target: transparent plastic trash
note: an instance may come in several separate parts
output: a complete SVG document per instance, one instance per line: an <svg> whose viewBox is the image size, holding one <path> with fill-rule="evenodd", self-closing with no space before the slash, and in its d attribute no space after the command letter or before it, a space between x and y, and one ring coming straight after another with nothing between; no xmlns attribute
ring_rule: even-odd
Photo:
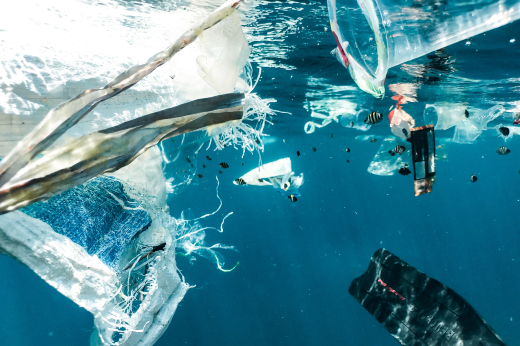
<svg viewBox="0 0 520 346"><path fill-rule="evenodd" d="M354 113L346 113L342 115L340 119L340 124L344 127L357 129L355 130L368 131L371 127L371 125L365 123L364 121L366 117L370 112L366 109L362 109Z"/></svg>
<svg viewBox="0 0 520 346"><path fill-rule="evenodd" d="M332 52L348 70L351 76L360 88L378 98L382 98L385 92L384 85L388 69L426 54L465 39L504 25L520 18L520 2L516 0L477 0L470 2L450 1L438 2L430 5L417 1L387 0L328 0L329 16L333 33L338 47Z"/></svg>
<svg viewBox="0 0 520 346"><path fill-rule="evenodd" d="M424 119L426 124L434 124L435 130L445 130L455 126L463 120L465 119L465 112L467 108L464 104L450 103L446 103L442 103L430 104L426 105L424 112Z"/></svg>
<svg viewBox="0 0 520 346"><path fill-rule="evenodd" d="M377 152L368 167L368 172L375 175L386 176L390 176L395 174L402 167L409 165L412 161L411 156L411 144L393 137L384 139ZM392 155L388 152L393 150L398 145L402 145L407 149L400 155Z"/></svg>
<svg viewBox="0 0 520 346"><path fill-rule="evenodd" d="M454 135L453 142L464 144L473 144L483 131L488 129L486 125L501 115L505 110L502 105L497 105L485 110L479 110L473 113L469 118L465 119L456 126Z"/></svg>

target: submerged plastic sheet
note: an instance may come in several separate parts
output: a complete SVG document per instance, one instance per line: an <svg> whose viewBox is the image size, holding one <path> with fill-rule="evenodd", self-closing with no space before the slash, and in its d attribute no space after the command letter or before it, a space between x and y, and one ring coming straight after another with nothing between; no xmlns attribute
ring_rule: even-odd
<svg viewBox="0 0 520 346"><path fill-rule="evenodd" d="M410 144L394 137L389 138L385 138L379 148L376 154L369 165L368 172L375 175L386 176L390 176L395 174L401 168L408 165L411 161L411 157ZM397 145L401 145L405 147L406 151L400 155L396 154L392 156L388 152L393 150Z"/></svg>
<svg viewBox="0 0 520 346"><path fill-rule="evenodd" d="M303 172L300 176L296 176L292 171L290 158L285 158L265 164L248 172L238 179L234 181L234 184L239 185L273 186L278 192L285 196L293 195L297 197L301 195L298 190L303 183Z"/></svg>
<svg viewBox="0 0 520 346"><path fill-rule="evenodd" d="M464 104L448 103L438 103L431 105L426 105L424 112L424 117L425 123L430 124L434 124L434 128L437 130L445 130L457 125L459 123L465 119L465 112L467 108Z"/></svg>
<svg viewBox="0 0 520 346"><path fill-rule="evenodd" d="M367 271L357 278L353 280L349 288L349 292L402 346L474 346L478 345L495 346L506 346L502 340L467 301L447 286L421 272L385 249L379 249L373 254Z"/></svg>

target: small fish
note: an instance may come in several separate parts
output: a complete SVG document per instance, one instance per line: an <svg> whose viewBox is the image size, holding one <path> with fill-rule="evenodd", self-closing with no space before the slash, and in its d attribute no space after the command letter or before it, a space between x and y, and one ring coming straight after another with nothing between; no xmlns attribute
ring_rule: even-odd
<svg viewBox="0 0 520 346"><path fill-rule="evenodd" d="M402 129L402 131L406 138L407 137L408 139L409 136L408 131L406 129Z"/></svg>
<svg viewBox="0 0 520 346"><path fill-rule="evenodd" d="M296 202L297 200L297 198L292 194L289 196L288 197L292 202Z"/></svg>
<svg viewBox="0 0 520 346"><path fill-rule="evenodd" d="M347 158L346 162L349 163L350 162Z"/></svg>
<svg viewBox="0 0 520 346"><path fill-rule="evenodd" d="M287 183L285 183L283 187L283 190L286 191L289 187L290 185Z"/></svg>
<svg viewBox="0 0 520 346"><path fill-rule="evenodd" d="M383 116L381 113L377 112L373 111L375 112L371 112L364 121L365 125L366 124L374 125L379 123L383 120Z"/></svg>
<svg viewBox="0 0 520 346"><path fill-rule="evenodd" d="M199 177L197 178L203 178L203 175L201 174L196 175Z"/></svg>
<svg viewBox="0 0 520 346"><path fill-rule="evenodd" d="M206 168L206 166L204 165L201 166L204 168Z"/></svg>
<svg viewBox="0 0 520 346"><path fill-rule="evenodd" d="M313 152L316 152L318 150L314 147L312 147Z"/></svg>
<svg viewBox="0 0 520 346"><path fill-rule="evenodd" d="M465 117L468 118L469 118L469 113L467 109L465 111Z"/></svg>
<svg viewBox="0 0 520 346"><path fill-rule="evenodd" d="M190 163L191 163L191 160L188 158L186 158L187 162Z"/></svg>
<svg viewBox="0 0 520 346"><path fill-rule="evenodd" d="M260 140L257 138L256 137L255 142L258 144L260 144Z"/></svg>
<svg viewBox="0 0 520 346"><path fill-rule="evenodd" d="M506 155L510 153L510 150L505 147L501 147L495 151L500 155Z"/></svg>
<svg viewBox="0 0 520 346"><path fill-rule="evenodd" d="M374 138L370 140L370 143L374 143L378 140L375 138Z"/></svg>
<svg viewBox="0 0 520 346"><path fill-rule="evenodd" d="M473 175L471 175L470 180L472 182L476 182L477 180L477 176Z"/></svg>
<svg viewBox="0 0 520 346"><path fill-rule="evenodd" d="M408 167L401 167L398 171L398 173L404 176L409 175L411 172Z"/></svg>
<svg viewBox="0 0 520 346"><path fill-rule="evenodd" d="M210 160L211 162L212 158L210 156L206 156L207 160Z"/></svg>
<svg viewBox="0 0 520 346"><path fill-rule="evenodd" d="M223 162L224 163L220 163L219 166L224 169L230 168L229 167L229 165L228 164Z"/></svg>
<svg viewBox="0 0 520 346"><path fill-rule="evenodd" d="M350 127L353 128L354 127L354 123L352 120L350 123Z"/></svg>
<svg viewBox="0 0 520 346"><path fill-rule="evenodd" d="M508 136L510 132L509 128L505 127L500 127L499 130L504 136Z"/></svg>
<svg viewBox="0 0 520 346"><path fill-rule="evenodd" d="M222 174L222 171L219 171L219 174Z"/></svg>
<svg viewBox="0 0 520 346"><path fill-rule="evenodd" d="M300 157L300 153L301 152L297 151L297 156Z"/></svg>
<svg viewBox="0 0 520 346"><path fill-rule="evenodd" d="M246 185L246 183L244 179L242 178L238 178L240 179L237 179L234 181L236 185Z"/></svg>
<svg viewBox="0 0 520 346"><path fill-rule="evenodd" d="M388 152L390 155L391 156L395 156L395 152L393 150L389 150Z"/></svg>
<svg viewBox="0 0 520 346"><path fill-rule="evenodd" d="M244 166L244 163L242 161L242 166Z"/></svg>
<svg viewBox="0 0 520 346"><path fill-rule="evenodd" d="M260 178L257 180L260 182L264 182L264 180Z"/></svg>
<svg viewBox="0 0 520 346"><path fill-rule="evenodd" d="M347 147L346 152L350 153L350 149L348 148Z"/></svg>
<svg viewBox="0 0 520 346"><path fill-rule="evenodd" d="M331 138L333 138L333 133L331 133Z"/></svg>
<svg viewBox="0 0 520 346"><path fill-rule="evenodd" d="M405 147L401 145L397 145L393 150L393 152L400 155L405 152L406 148Z"/></svg>

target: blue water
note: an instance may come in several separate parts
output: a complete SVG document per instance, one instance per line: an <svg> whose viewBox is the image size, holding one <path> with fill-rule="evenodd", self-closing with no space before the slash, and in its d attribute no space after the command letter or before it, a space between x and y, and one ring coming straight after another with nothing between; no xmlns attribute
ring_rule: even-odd
<svg viewBox="0 0 520 346"><path fill-rule="evenodd" d="M499 156L494 151L505 143L495 135L481 136L474 145L449 144L448 159L437 163L437 178L431 194L413 197L413 175L384 177L368 174L367 168L380 144L354 140L360 132L350 131L334 123L307 136L302 126L311 119L306 92L324 91L331 99L349 98L365 108L387 110L393 103L390 91L381 102L360 91L329 94L329 86L354 85L346 71L329 53L334 46L324 2L262 2L258 8L266 13L257 23L257 35L274 27L286 33L283 42L253 43L254 68L271 58L272 67L264 66L256 91L262 98L277 98L271 108L292 113L276 115L267 131L277 141L267 145L262 157L263 163L290 156L294 172L306 175L298 202L293 203L270 188L232 185L232 181L257 165L259 157L228 148L221 152L201 152L198 161L199 172L205 177L169 202L172 215L178 217L183 209L191 208L196 216L213 211L219 203L215 196L216 175L219 179L223 208L218 214L203 221L203 226L218 225L224 215L233 210L233 215L226 220L223 233L208 231L207 242L234 245L239 252L225 251L227 268L241 262L230 274L218 271L213 263L201 258L192 263L178 255L178 265L189 284L195 285L180 304L169 328L156 345L398 345L383 327L348 294L349 283L366 270L371 256L378 248L383 247L432 277L449 286L468 300L508 345L519 345L520 325L520 250L519 217L520 143L517 137L507 144L511 155ZM391 70L386 84L415 83L419 84L418 101L404 109L419 120L425 104L440 101L463 101L476 108L488 108L497 103L516 101L520 43L509 43L520 31L520 23L514 23L474 38L468 46L464 41L448 48L443 52L453 60L452 68L437 81L411 75L398 66ZM61 295L24 266L5 256L0 256L2 311L0 318L0 345L88 345L93 316ZM368 134L391 135L385 123L371 128ZM311 88L306 81L310 77L321 78L321 84ZM423 57L407 64L426 65L431 59ZM438 133L439 138L451 138L452 129ZM218 175L220 161L231 167ZM470 183L469 178L473 173L479 177L477 183ZM459 83L462 77L474 80L464 84ZM207 154L214 158L210 163L204 158Z"/></svg>

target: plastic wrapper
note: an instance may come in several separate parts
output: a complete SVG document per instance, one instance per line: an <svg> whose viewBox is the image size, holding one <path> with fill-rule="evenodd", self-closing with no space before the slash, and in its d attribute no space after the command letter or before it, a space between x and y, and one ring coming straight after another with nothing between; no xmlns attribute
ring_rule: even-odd
<svg viewBox="0 0 520 346"><path fill-rule="evenodd" d="M261 166L250 171L233 182L237 185L273 186L281 195L290 196L292 195L296 197L300 196L299 188L303 183L303 172L300 176L296 176L291 167L291 162L290 158L284 158L276 161L261 165Z"/></svg>

